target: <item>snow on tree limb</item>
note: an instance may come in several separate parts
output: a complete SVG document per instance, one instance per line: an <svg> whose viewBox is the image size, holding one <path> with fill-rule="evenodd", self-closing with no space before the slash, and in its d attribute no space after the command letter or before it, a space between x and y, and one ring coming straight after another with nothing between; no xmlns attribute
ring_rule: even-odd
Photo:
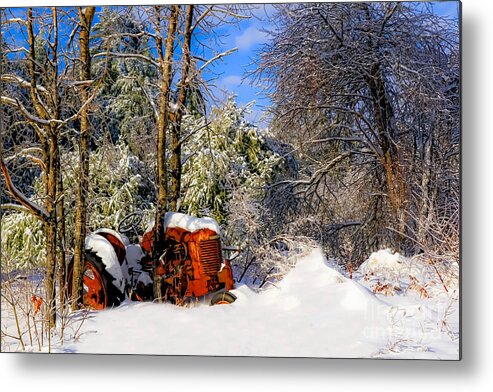
<svg viewBox="0 0 493 392"><path fill-rule="evenodd" d="M7 210L16 210L22 212L26 212L30 213L31 212L29 209L22 205L11 203L5 203L0 205L0 209Z"/></svg>
<svg viewBox="0 0 493 392"><path fill-rule="evenodd" d="M204 18L213 10L214 6L215 5L212 5L206 9L197 19L195 23L191 28L192 33L195 29Z"/></svg>
<svg viewBox="0 0 493 392"><path fill-rule="evenodd" d="M50 125L50 121L43 119L40 118L30 113L22 104L19 100L4 96L1 96L1 102L3 103L17 108L29 122L32 122L43 125Z"/></svg>
<svg viewBox="0 0 493 392"><path fill-rule="evenodd" d="M29 88L31 87L31 83L28 81L16 75L10 74L2 74L4 75L0 75L0 80L4 81L5 82L10 82L17 83L20 87ZM48 94L48 91L42 86L37 85L36 87L38 91L42 92L44 94Z"/></svg>
<svg viewBox="0 0 493 392"><path fill-rule="evenodd" d="M20 18L12 18L5 20L5 23L9 24L10 23L18 23L25 26L27 23L24 19Z"/></svg>
<svg viewBox="0 0 493 392"><path fill-rule="evenodd" d="M15 199L23 206L39 218L44 221L48 219L49 215L47 211L42 207L28 199L21 191L16 188L11 179L10 175L6 166L3 160L4 159L0 159L1 167L2 172L4 176L7 188Z"/></svg>
<svg viewBox="0 0 493 392"><path fill-rule="evenodd" d="M157 67L159 67L159 63L147 56L139 54L122 53L114 52L100 52L102 53L97 53L92 56L93 58L100 57L108 56L122 58L131 58L143 60Z"/></svg>
<svg viewBox="0 0 493 392"><path fill-rule="evenodd" d="M31 147L22 150L18 152L13 155L6 158L4 162L8 162L14 159L21 157L28 159L40 166L40 168L44 171L46 171L46 166L43 160L37 156L31 154L34 153L42 154L42 152L41 148L37 147Z"/></svg>
<svg viewBox="0 0 493 392"><path fill-rule="evenodd" d="M68 118L62 121L61 120L61 125L64 125L71 121L73 121L79 118L87 107L93 100L96 96L99 89L95 88L93 93L84 103L75 114ZM99 80L102 81L102 80L103 79Z"/></svg>
<svg viewBox="0 0 493 392"><path fill-rule="evenodd" d="M209 65L213 62L224 57L229 55L239 50L235 47L224 52L218 54L212 58L206 61L191 77L187 78L186 83L190 83L191 79L192 80L198 75Z"/></svg>
<svg viewBox="0 0 493 392"><path fill-rule="evenodd" d="M84 80L80 81L73 81L69 83L68 82L68 86L73 87L77 87L84 86L82 87L90 86L96 82L95 80Z"/></svg>
<svg viewBox="0 0 493 392"><path fill-rule="evenodd" d="M21 47L17 48L13 48L5 51L5 53L15 53L20 52L29 53L28 49L27 49L24 47Z"/></svg>

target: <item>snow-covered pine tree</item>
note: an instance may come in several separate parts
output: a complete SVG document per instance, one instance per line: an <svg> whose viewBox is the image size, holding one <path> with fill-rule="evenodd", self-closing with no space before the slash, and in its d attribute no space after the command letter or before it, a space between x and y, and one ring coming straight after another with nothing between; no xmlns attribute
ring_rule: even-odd
<svg viewBox="0 0 493 392"><path fill-rule="evenodd" d="M138 55L149 56L151 51L151 45L146 34L146 22L139 20L138 7L119 8L115 7L104 7L100 13L100 18L94 26L95 43L98 52L104 60L104 55L107 48L113 53L118 53L122 56L109 56L108 74L101 92L102 112L98 120L100 131L107 130L112 142L122 140L129 145L131 152L141 159L154 159L154 155L149 156L149 152L155 150L154 144L155 138L155 103L158 93L157 85L158 81L158 74L155 66L138 58L130 57L124 55ZM95 68L100 68L105 65L101 61L95 64Z"/></svg>
<svg viewBox="0 0 493 392"><path fill-rule="evenodd" d="M88 202L87 229L90 232L104 227L116 229L119 221L126 215L137 210L143 211L147 218L145 222L151 219L155 202L154 188L149 178L151 173L150 169L132 153L127 145L121 142L115 145L105 144L91 153L89 161L89 169L92 176L87 195ZM1 229L2 251L12 262L11 268L25 269L43 266L45 257L43 226L37 219L27 212L13 211L8 214L3 215ZM78 156L70 152L64 152L61 157L61 165L65 188L74 189L78 181L78 174L77 170ZM67 245L68 249L73 246L75 227L75 212L73 208L66 210ZM44 180L43 175L36 178L33 188L32 200L36 200L44 194ZM75 202L73 193L67 192L65 196L67 206L73 206Z"/></svg>
<svg viewBox="0 0 493 392"><path fill-rule="evenodd" d="M234 98L229 98L222 108L214 108L209 120L203 117L197 118L186 116L184 120L184 126L186 133L191 135L184 144L183 151L183 199L182 210L194 215L211 215L221 223L225 223L230 213L228 203L234 189L241 188L247 190L251 196L261 201L275 167L280 162L280 157L270 149L266 141L267 131L262 132L256 127L248 123L245 119L245 114L249 109L251 104L242 108L235 103Z"/></svg>

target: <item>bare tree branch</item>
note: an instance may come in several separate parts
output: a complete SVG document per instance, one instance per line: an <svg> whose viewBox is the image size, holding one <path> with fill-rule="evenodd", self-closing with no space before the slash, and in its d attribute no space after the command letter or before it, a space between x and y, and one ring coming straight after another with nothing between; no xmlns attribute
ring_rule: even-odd
<svg viewBox="0 0 493 392"><path fill-rule="evenodd" d="M44 221L48 219L49 215L46 209L30 200L19 190L14 186L7 168L3 160L4 159L0 159L1 169L4 176L7 188L12 195L21 205L27 209L32 213L39 218Z"/></svg>
<svg viewBox="0 0 493 392"><path fill-rule="evenodd" d="M125 53L111 52L100 52L102 53L97 53L92 56L93 58L109 56L112 57L137 59L145 61L157 67L159 67L159 63L147 56L140 54Z"/></svg>

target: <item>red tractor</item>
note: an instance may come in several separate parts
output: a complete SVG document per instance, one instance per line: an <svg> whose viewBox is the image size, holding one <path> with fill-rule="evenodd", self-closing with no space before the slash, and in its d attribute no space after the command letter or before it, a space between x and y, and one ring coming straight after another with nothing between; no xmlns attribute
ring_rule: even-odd
<svg viewBox="0 0 493 392"><path fill-rule="evenodd" d="M167 213L164 224L165 230L164 243L158 248L164 250L159 256L159 263L155 265L153 256L154 246L154 228L151 224L142 237L137 235L144 216L140 211L125 217L118 226L118 232L110 229L101 229L87 236L85 243L85 256L83 272L83 305L98 310L118 305L126 298L135 301L152 301L156 299L154 295L154 279L160 279L160 299L179 305L183 305L202 299L209 301L211 305L233 303L236 299L235 295L229 291L235 287L230 261L239 255L239 248L222 248L218 224L212 218L198 218L179 213ZM72 280L73 263L70 263L67 274L68 282ZM223 251L236 251L230 259L223 258ZM138 240L138 245L131 245L127 235Z"/></svg>

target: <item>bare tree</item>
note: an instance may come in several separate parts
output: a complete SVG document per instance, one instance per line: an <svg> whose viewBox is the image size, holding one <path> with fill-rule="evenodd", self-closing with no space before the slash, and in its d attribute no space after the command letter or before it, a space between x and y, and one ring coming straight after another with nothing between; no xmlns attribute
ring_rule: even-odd
<svg viewBox="0 0 493 392"><path fill-rule="evenodd" d="M86 105L81 112L80 117L79 163L79 182L76 193L76 207L75 232L73 281L68 283L72 285L72 295L76 298L82 298L82 277L85 249L84 243L86 235L87 205L87 198L89 183L89 155L90 149L89 138L91 127L89 116L89 109ZM81 67L80 76L80 82L91 81L91 59L89 38L90 40L91 27L95 13L95 7L88 7L84 9L80 6L78 10L79 20L79 40ZM88 101L90 94L88 86L81 86L81 91L82 101ZM79 300L72 302L74 310L80 306Z"/></svg>
<svg viewBox="0 0 493 392"><path fill-rule="evenodd" d="M416 206L413 194L439 187L430 175L430 169L436 174L439 167L430 166L435 154L440 154L449 148L452 134L458 129L456 106L449 91L451 83L458 78L458 22L436 16L428 6L411 3L343 3L279 5L273 19L276 29L270 33L272 38L262 51L255 75L269 85L273 104L274 128L279 138L292 145L292 153L302 164L296 178L283 180L273 188L273 192L292 194L296 201L298 214L317 215L324 233L332 233L329 243L349 232L349 243L333 243L335 249L349 248L355 258L382 246L393 246L403 250L410 249L409 237L415 237L408 229L414 225L409 213L418 208L426 215L427 208ZM426 162L426 172L419 166Z"/></svg>
<svg viewBox="0 0 493 392"><path fill-rule="evenodd" d="M170 209L176 212L181 191L182 158L181 153L181 132L182 120L185 109L185 104L190 85L189 74L191 63L191 51L192 25L194 14L194 5L187 5L186 21L184 28L183 56L181 72L181 79L179 87L178 98L176 104L176 111L172 122L171 137L171 181L170 204Z"/></svg>
<svg viewBox="0 0 493 392"><path fill-rule="evenodd" d="M169 18L168 31L164 49L161 31L161 7L157 6L155 8L156 15L155 24L157 33L156 42L161 80L160 92L161 92L157 129L157 180L158 194L154 230L155 228L154 270L156 271L159 264L159 258L163 249L159 249L160 245L164 242L164 219L167 208L168 186L168 180L166 156L166 136L169 124L169 109L172 75L172 64L178 19L180 6L174 5L171 8L171 14ZM161 301L161 277L156 274L154 276L154 296Z"/></svg>
<svg viewBox="0 0 493 392"><path fill-rule="evenodd" d="M34 30L33 11L29 8L27 12L27 18L24 22L27 31L29 47L28 54L29 73L30 81L21 81L21 85L29 89L31 101L35 114L31 113L18 99L2 96L2 103L13 106L22 113L26 120L36 131L42 147L41 165L45 170L45 190L46 196L44 208L28 199L13 183L5 163L1 161L2 170L8 189L15 200L43 221L46 240L46 302L51 311L47 313L49 325L53 327L56 320L55 305L55 275L58 244L57 215L56 209L58 192L57 188L59 177L59 150L58 141L60 129L65 123L59 119L58 76L58 29L56 8L52 8L52 15L53 31L52 40L47 42L48 49L51 53L51 58L47 56L48 67L41 69L37 58ZM38 75L42 71L47 81L51 81L51 86L43 87L38 84ZM3 80L13 79L19 81L19 78L2 75Z"/></svg>

